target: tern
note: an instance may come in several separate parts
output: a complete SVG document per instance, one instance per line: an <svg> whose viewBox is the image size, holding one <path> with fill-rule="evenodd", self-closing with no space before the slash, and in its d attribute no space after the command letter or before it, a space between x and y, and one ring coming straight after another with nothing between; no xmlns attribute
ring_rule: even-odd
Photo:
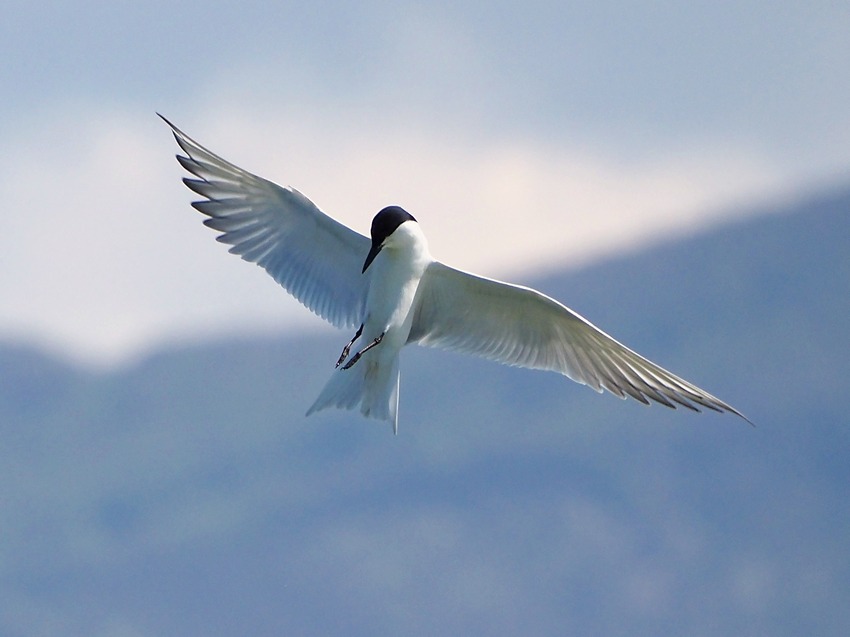
<svg viewBox="0 0 850 637"><path fill-rule="evenodd" d="M328 408L359 409L364 416L392 422L394 433L398 432L399 358L401 348L412 344L456 350L514 366L558 372L601 393L604 389L621 398L631 397L647 405L651 400L671 408L728 412L750 421L732 406L634 352L561 303L533 289L462 272L433 259L416 218L395 204L384 208L372 219L370 239L329 217L297 189L279 185L239 168L205 148L160 115L170 127L183 154L176 159L191 176L182 181L203 199L191 205L208 217L203 223L219 233L217 240L231 246L229 251L265 269L286 290L311 311L339 328L357 329L338 357L334 372L306 415Z"/></svg>

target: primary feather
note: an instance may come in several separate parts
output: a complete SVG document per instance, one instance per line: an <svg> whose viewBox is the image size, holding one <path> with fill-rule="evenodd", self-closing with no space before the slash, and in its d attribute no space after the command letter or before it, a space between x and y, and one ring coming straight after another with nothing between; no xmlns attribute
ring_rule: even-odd
<svg viewBox="0 0 850 637"><path fill-rule="evenodd" d="M163 117L172 129L175 139L186 155L177 157L182 166L197 178L184 178L184 184L206 199L191 204L209 218L203 223L221 233L216 239L232 246L229 251L261 266L281 285L310 310L337 327L354 327L360 323L369 276L361 276L360 269L365 253L369 250L370 240L326 215L305 196L293 188L284 188L235 166L203 147Z"/></svg>

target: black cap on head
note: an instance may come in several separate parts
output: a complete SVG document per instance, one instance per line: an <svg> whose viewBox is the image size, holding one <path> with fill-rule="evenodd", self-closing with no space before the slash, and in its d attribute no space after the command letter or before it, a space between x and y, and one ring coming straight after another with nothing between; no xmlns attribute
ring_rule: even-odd
<svg viewBox="0 0 850 637"><path fill-rule="evenodd" d="M373 219L371 227L371 235L373 242L382 243L384 239L390 235L405 221L416 221L415 218L402 208L398 206L388 206L379 211Z"/></svg>
<svg viewBox="0 0 850 637"><path fill-rule="evenodd" d="M371 263L380 251L384 241L390 235L403 223L407 221L416 221L416 219L401 207L397 206L387 206L377 213L372 222L371 229L372 246L363 266L362 272L365 272Z"/></svg>

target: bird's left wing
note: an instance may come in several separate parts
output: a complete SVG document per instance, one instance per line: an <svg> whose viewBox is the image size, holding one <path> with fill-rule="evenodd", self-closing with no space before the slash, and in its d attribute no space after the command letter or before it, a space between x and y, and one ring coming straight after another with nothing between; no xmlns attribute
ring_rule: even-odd
<svg viewBox="0 0 850 637"><path fill-rule="evenodd" d="M746 418L728 404L655 364L616 341L576 313L555 300L535 290L472 275L433 261L422 277L417 294L416 309L408 342L450 349L477 355L506 364L559 372L600 392L605 389L622 398L628 395L645 404L649 399L673 408L679 405L698 411L700 406L717 411L727 411Z"/></svg>
<svg viewBox="0 0 850 637"><path fill-rule="evenodd" d="M184 178L184 184L205 199L191 204L208 217L203 223L221 233L216 240L231 245L230 252L261 266L281 285L310 310L338 327L354 327L361 322L369 274L361 274L363 261L370 250L370 240L324 214L306 197L295 189L282 187L233 165L197 143L163 117L172 130L179 146L187 154L176 156L181 165L196 178Z"/></svg>

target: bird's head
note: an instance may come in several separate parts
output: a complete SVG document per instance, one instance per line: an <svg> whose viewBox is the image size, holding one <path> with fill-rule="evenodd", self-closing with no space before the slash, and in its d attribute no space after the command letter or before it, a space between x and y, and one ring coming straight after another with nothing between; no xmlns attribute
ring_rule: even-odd
<svg viewBox="0 0 850 637"><path fill-rule="evenodd" d="M389 237L404 223L409 221L416 222L416 219L402 208L398 206L388 206L379 211L373 219L371 226L371 235L372 245L364 263L362 271L364 273L381 250Z"/></svg>

